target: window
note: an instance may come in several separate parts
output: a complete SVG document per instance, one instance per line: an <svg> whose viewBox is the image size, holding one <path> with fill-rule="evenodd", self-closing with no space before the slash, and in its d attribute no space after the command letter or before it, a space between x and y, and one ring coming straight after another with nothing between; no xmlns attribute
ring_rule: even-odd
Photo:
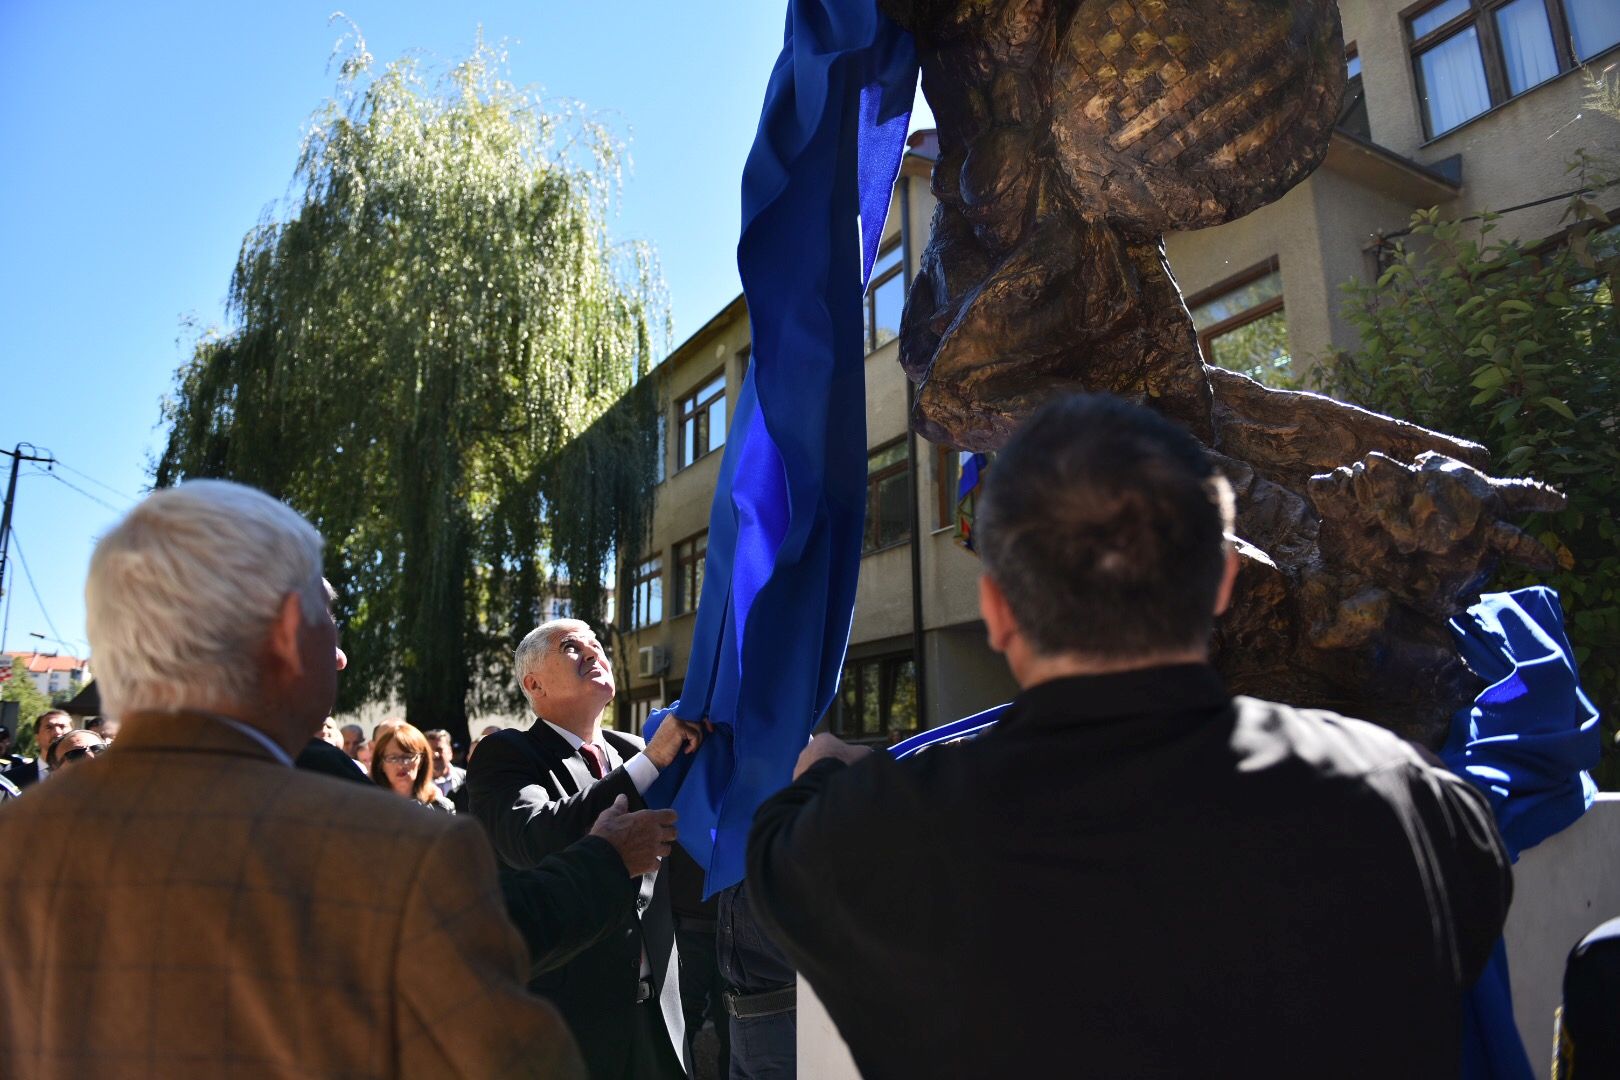
<svg viewBox="0 0 1620 1080"><path fill-rule="evenodd" d="M706 555L707 531L675 545L674 554L675 581L673 614L681 615L695 610L701 595Z"/></svg>
<svg viewBox="0 0 1620 1080"><path fill-rule="evenodd" d="M1407 19L1427 133L1432 139L1620 43L1620 7L1611 0L1441 0Z"/></svg>
<svg viewBox="0 0 1620 1080"><path fill-rule="evenodd" d="M909 484L906 440L902 439L869 453L866 527L863 548L863 553L903 543L910 538Z"/></svg>
<svg viewBox="0 0 1620 1080"><path fill-rule="evenodd" d="M652 710L664 708L664 702L660 697L655 697L636 698L630 699L627 720L629 725L627 730L635 734L640 734L644 728Z"/></svg>
<svg viewBox="0 0 1620 1080"><path fill-rule="evenodd" d="M655 555L635 567L631 588L630 624L633 629L653 625L663 620L663 587L661 557Z"/></svg>
<svg viewBox="0 0 1620 1080"><path fill-rule="evenodd" d="M959 491L961 452L949 447L936 446L935 469L937 512L936 528L955 526Z"/></svg>
<svg viewBox="0 0 1620 1080"><path fill-rule="evenodd" d="M1352 43L1346 49L1346 81L1338 123L1338 127L1369 140L1371 136L1362 77L1362 65L1356 45Z"/></svg>
<svg viewBox="0 0 1620 1080"><path fill-rule="evenodd" d="M848 662L842 674L839 693L829 717L829 726L834 733L847 740L894 742L920 729L917 705L916 669L910 652L888 656Z"/></svg>
<svg viewBox="0 0 1620 1080"><path fill-rule="evenodd" d="M870 353L898 336L905 299L905 283L902 246L896 240L879 253L875 261L865 301L865 350Z"/></svg>
<svg viewBox="0 0 1620 1080"><path fill-rule="evenodd" d="M725 374L723 370L678 403L680 420L680 439L677 469L683 468L724 445L726 424Z"/></svg>
<svg viewBox="0 0 1620 1080"><path fill-rule="evenodd" d="M546 605L546 621L573 618L571 601L567 599L553 597Z"/></svg>
<svg viewBox="0 0 1620 1080"><path fill-rule="evenodd" d="M1208 363L1250 376L1271 386L1285 381L1290 369L1286 321L1279 270L1275 259L1228 282L1223 283L1191 299L1189 306L1202 353Z"/></svg>

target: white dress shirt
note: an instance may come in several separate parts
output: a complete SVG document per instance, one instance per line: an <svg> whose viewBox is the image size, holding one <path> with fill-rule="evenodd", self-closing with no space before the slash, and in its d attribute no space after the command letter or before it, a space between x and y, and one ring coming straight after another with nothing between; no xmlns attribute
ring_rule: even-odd
<svg viewBox="0 0 1620 1080"><path fill-rule="evenodd" d="M658 777L660 770L644 753L638 753L624 762L623 766L630 778L638 794L644 795L647 789ZM542 718L537 718L566 740L574 750L578 751L585 741L574 733L565 729ZM606 760L606 751L604 747L603 753Z"/></svg>

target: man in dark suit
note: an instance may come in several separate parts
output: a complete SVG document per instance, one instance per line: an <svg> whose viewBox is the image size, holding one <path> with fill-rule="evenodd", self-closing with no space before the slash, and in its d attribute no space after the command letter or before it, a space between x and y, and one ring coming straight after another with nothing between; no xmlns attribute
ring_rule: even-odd
<svg viewBox="0 0 1620 1080"><path fill-rule="evenodd" d="M585 835L598 814L622 797L632 809L644 808L642 793L679 752L695 750L701 740L700 728L669 718L650 743L601 727L601 718L616 690L610 664L589 625L576 620L557 620L538 627L525 637L515 653L515 671L536 718L530 730L502 730L483 739L469 764L468 781L472 811L487 830L500 858L510 867L527 870ZM592 1076L600 1080L684 1076L685 1044L674 933L666 874L645 874L638 889L622 897L618 931L559 970L539 976L530 987L557 1002L580 1044ZM673 813L668 811L668 841L674 840Z"/></svg>
<svg viewBox="0 0 1620 1080"><path fill-rule="evenodd" d="M1362 721L1229 695L1207 659L1214 616L1225 608L1235 577L1231 490L1192 437L1156 414L1110 397L1071 397L1049 404L1009 441L988 480L974 530L985 565L979 595L990 644L1004 655L1023 691L992 733L900 761L819 735L801 758L794 783L760 808L750 840L747 884L762 923L817 991L866 1076L1456 1076L1463 991L1479 974L1501 932L1512 888L1508 862L1485 798L1425 751Z"/></svg>

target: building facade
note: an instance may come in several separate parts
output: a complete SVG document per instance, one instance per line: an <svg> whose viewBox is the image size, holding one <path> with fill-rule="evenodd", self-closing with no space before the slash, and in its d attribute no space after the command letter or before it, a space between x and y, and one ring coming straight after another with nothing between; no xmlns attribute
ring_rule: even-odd
<svg viewBox="0 0 1620 1080"><path fill-rule="evenodd" d="M1166 250L1210 361L1267 377L1291 374L1357 342L1339 312L1342 282L1375 277L1384 238L1405 228L1414 210L1436 206L1452 219L1537 203L1504 216L1498 231L1531 242L1558 234L1564 194L1578 185L1565 169L1578 150L1620 150L1620 124L1587 108L1587 68L1599 71L1620 62L1620 0L1438 0L1408 8L1395 0L1341 0L1348 80L1344 111L1322 167L1278 201L1230 224L1166 237ZM1005 701L1016 691L1000 658L988 649L977 609L978 559L959 545L955 525L957 454L908 432L909 386L898 363L897 333L907 284L916 274L934 206L929 186L936 145L931 132L918 132L902 164L866 300L868 520L850 645L839 695L823 723L846 738L882 744ZM649 544L619 567L619 727L637 731L650 709L680 697L702 578L708 521L726 430L749 361L748 312L739 296L674 351L654 372L665 399L662 466ZM1602 205L1620 205L1617 188Z"/></svg>
<svg viewBox="0 0 1620 1080"><path fill-rule="evenodd" d="M49 696L62 695L90 680L89 660L53 653L24 652L8 651L5 656L8 671L14 660L20 659L25 662L28 675L40 692Z"/></svg>

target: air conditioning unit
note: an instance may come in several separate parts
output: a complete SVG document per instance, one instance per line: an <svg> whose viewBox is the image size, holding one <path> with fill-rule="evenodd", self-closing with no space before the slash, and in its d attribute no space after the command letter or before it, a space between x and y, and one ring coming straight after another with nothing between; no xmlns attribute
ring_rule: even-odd
<svg viewBox="0 0 1620 1080"><path fill-rule="evenodd" d="M660 675L668 671L670 664L670 658L667 648L655 645L639 647L637 654L637 677L648 678Z"/></svg>

